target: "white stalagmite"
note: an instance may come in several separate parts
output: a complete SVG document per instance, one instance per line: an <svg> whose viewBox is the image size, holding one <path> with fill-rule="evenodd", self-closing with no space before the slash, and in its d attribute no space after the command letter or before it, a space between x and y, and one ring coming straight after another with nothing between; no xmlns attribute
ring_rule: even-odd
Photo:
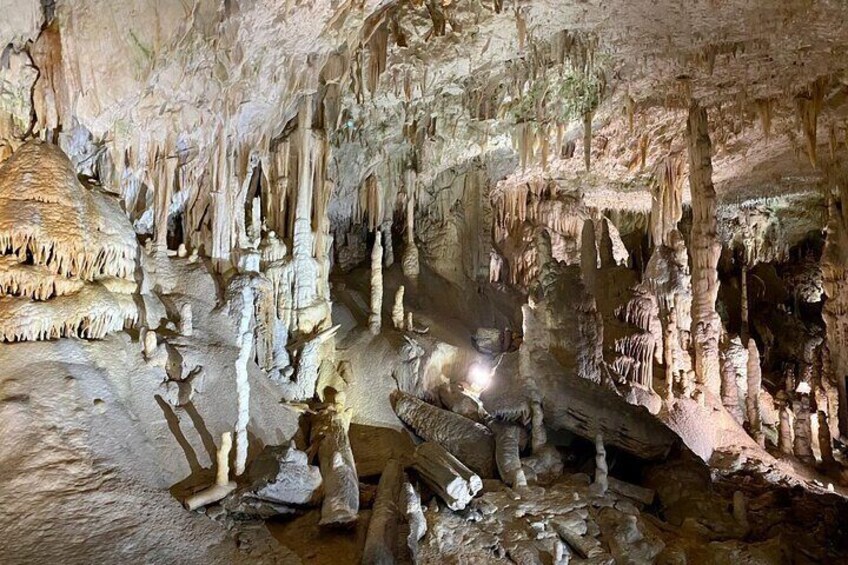
<svg viewBox="0 0 848 565"><path fill-rule="evenodd" d="M760 394L762 383L762 375L759 352L756 344L753 339L749 339L748 344L747 381L746 410L750 433L753 439L758 442L761 446L764 446L764 435L762 429L762 425L760 401Z"/></svg>
<svg viewBox="0 0 848 565"><path fill-rule="evenodd" d="M594 481L591 487L594 494L601 496L605 495L609 487L608 476L608 465L606 459L606 451L603 441L603 437L600 433L595 435L595 447L596 451L595 462L596 464Z"/></svg>
<svg viewBox="0 0 848 565"><path fill-rule="evenodd" d="M403 304L405 288L402 284L396 292L392 312L392 321L395 328L403 331L405 323L404 308Z"/></svg>
<svg viewBox="0 0 848 565"><path fill-rule="evenodd" d="M155 331L147 329L143 334L142 342L143 344L143 351L145 358L149 359L153 357L156 352L158 343L157 342L157 336Z"/></svg>
<svg viewBox="0 0 848 565"><path fill-rule="evenodd" d="M495 452L496 462L501 479L508 485L512 487L527 486L527 480L520 459L520 437L522 430L518 424L498 420L494 420L488 424L494 434L495 440Z"/></svg>
<svg viewBox="0 0 848 565"><path fill-rule="evenodd" d="M715 308L719 286L717 268L721 247L717 234L716 203L716 194L712 179L712 146L709 135L706 109L694 101L690 104L687 126L689 154L689 175L692 200L692 226L691 245L693 296L692 311L692 335L694 343L695 359L694 367L697 382L716 396L720 394L719 340L721 332L721 320Z"/></svg>
<svg viewBox="0 0 848 565"><path fill-rule="evenodd" d="M184 506L191 511L204 506L220 501L229 494L236 488L236 483L229 480L229 456L232 444L232 437L230 432L224 432L221 438L221 444L217 452L216 463L217 461L216 478L215 482L211 487L190 496L184 502Z"/></svg>
<svg viewBox="0 0 848 565"><path fill-rule="evenodd" d="M193 335L193 315L191 303L186 302L180 307L179 320L179 332L181 335L189 337Z"/></svg>
<svg viewBox="0 0 848 565"><path fill-rule="evenodd" d="M380 333L381 325L382 302L383 288L382 263L383 250L381 242L381 234L378 230L375 235L375 239L371 256L371 292L369 322L369 327L372 334L376 335Z"/></svg>
<svg viewBox="0 0 848 565"><path fill-rule="evenodd" d="M247 367L250 360L253 343L253 333L251 329L251 323L254 305L254 292L251 284L243 284L241 288L241 314L238 325L237 344L239 352L235 365L237 400L236 443L235 475L239 476L245 471L248 449L248 440L247 427L249 420L249 410L250 388Z"/></svg>

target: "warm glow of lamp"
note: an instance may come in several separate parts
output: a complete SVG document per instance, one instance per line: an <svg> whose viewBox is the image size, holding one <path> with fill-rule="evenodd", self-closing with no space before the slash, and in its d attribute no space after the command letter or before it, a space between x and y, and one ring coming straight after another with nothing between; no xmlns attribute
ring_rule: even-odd
<svg viewBox="0 0 848 565"><path fill-rule="evenodd" d="M492 369L480 363L473 363L468 370L467 378L469 385L476 391L481 391L486 389L491 383L493 373Z"/></svg>

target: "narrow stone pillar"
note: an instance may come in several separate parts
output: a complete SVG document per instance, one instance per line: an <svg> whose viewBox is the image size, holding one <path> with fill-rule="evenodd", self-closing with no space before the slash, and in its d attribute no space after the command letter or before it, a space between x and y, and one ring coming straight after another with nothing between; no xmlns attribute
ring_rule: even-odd
<svg viewBox="0 0 848 565"><path fill-rule="evenodd" d="M404 295L405 289L403 285L401 285L396 292L392 312L392 321L395 328L403 331L405 322L404 309Z"/></svg>
<svg viewBox="0 0 848 565"><path fill-rule="evenodd" d="M419 254L415 241L414 234L414 217L415 203L414 188L416 180L416 174L412 171L408 171L405 178L407 199L406 210L406 220L405 243L404 251L402 259L402 270L405 276L412 281L416 281L420 273Z"/></svg>
<svg viewBox="0 0 848 565"><path fill-rule="evenodd" d="M812 448L812 431L810 417L809 402L809 398L806 394L802 394L799 399L795 400L794 405L796 418L794 428L795 435L794 442L794 452L796 457L802 461L809 464L814 464L815 460Z"/></svg>
<svg viewBox="0 0 848 565"><path fill-rule="evenodd" d="M826 463L832 463L835 461L833 451L832 439L830 433L829 421L827 412L819 409L817 413L818 427L818 437L821 456L822 461Z"/></svg>
<svg viewBox="0 0 848 565"><path fill-rule="evenodd" d="M717 269L721 248L717 233L716 206L716 193L712 182L711 143L708 132L707 111L694 100L689 109L687 128L690 170L690 186L692 201L692 215L691 246L693 293L692 316L692 334L694 342L696 381L718 396L720 392L719 340L721 331L721 321L715 307L719 285Z"/></svg>
<svg viewBox="0 0 848 565"><path fill-rule="evenodd" d="M760 394L762 383L762 375L759 352L754 339L748 339L748 346L747 380L746 411L748 419L750 435L760 446L764 447L764 435L762 429L761 411L760 402Z"/></svg>
<svg viewBox="0 0 848 565"><path fill-rule="evenodd" d="M606 459L606 453L602 434L598 433L595 438L595 443L596 455L595 459L596 465L595 470L594 483L590 486L594 494L601 496L605 495L608 488L608 465Z"/></svg>
<svg viewBox="0 0 848 565"><path fill-rule="evenodd" d="M793 433L792 414L788 399L783 391L779 391L777 399L779 403L779 425L778 434L779 432L778 446L781 453L788 456L793 454Z"/></svg>
<svg viewBox="0 0 848 565"><path fill-rule="evenodd" d="M376 335L380 333L383 289L382 263L383 249L381 242L381 234L378 230L375 234L375 239L371 256L371 311L369 317L369 327L372 334Z"/></svg>
<svg viewBox="0 0 848 565"><path fill-rule="evenodd" d="M747 343L749 336L749 310L748 297L747 280L748 266L743 263L741 270L741 279L740 283L741 299L740 298L741 306L740 310L741 320L740 336L743 343Z"/></svg>

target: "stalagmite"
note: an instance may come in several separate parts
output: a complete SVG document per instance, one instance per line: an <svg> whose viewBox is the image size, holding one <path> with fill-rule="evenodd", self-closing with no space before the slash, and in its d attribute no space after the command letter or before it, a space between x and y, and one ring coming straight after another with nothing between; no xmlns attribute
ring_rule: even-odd
<svg viewBox="0 0 848 565"><path fill-rule="evenodd" d="M236 442L235 475L239 476L245 471L248 449L248 441L247 426L249 422L250 394L250 387L247 367L250 360L253 343L253 334L251 330L251 324L254 305L254 292L250 284L242 284L240 291L241 299L241 314L238 322L236 343L239 351L235 364L237 401Z"/></svg>
<svg viewBox="0 0 848 565"><path fill-rule="evenodd" d="M795 415L794 428L794 439L793 448L795 456L802 461L809 464L815 464L815 459L812 448L812 429L810 415L810 402L808 394L800 394L798 398L793 402Z"/></svg>
<svg viewBox="0 0 848 565"><path fill-rule="evenodd" d="M224 432L221 438L221 444L217 452L217 467L215 484L208 488L192 495L185 500L184 505L188 510L192 511L221 500L233 491L236 487L236 483L229 480L229 456L232 444L231 432Z"/></svg>
<svg viewBox="0 0 848 565"><path fill-rule="evenodd" d="M180 307L179 320L179 333L184 336L189 337L193 335L193 316L191 303L185 303Z"/></svg>
<svg viewBox="0 0 848 565"><path fill-rule="evenodd" d="M749 310L748 287L747 279L748 267L745 263L741 267L741 274L740 287L741 295L740 299L741 305L741 323L740 336L743 343L747 342L749 338Z"/></svg>
<svg viewBox="0 0 848 565"><path fill-rule="evenodd" d="M402 284L396 292L392 312L392 319L394 327L399 330L403 330L405 325L404 307L403 303L404 299L404 287Z"/></svg>
<svg viewBox="0 0 848 565"><path fill-rule="evenodd" d="M448 451L483 478L495 477L495 444L493 435L489 429L460 415L438 408L405 393L396 390L391 396L394 410L398 417L425 441L437 443Z"/></svg>
<svg viewBox="0 0 848 565"><path fill-rule="evenodd" d="M451 510L463 510L477 493L481 490L483 485L480 477L442 447L434 442L427 441L416 447L412 463L412 467L428 487L441 498Z"/></svg>
<svg viewBox="0 0 848 565"><path fill-rule="evenodd" d="M341 404L332 404L318 414L312 430L312 443L318 445L318 455L325 493L321 511L320 526L344 526L356 521L359 509L359 485L356 467L348 436L348 431L350 424L350 412L345 410Z"/></svg>
<svg viewBox="0 0 848 565"><path fill-rule="evenodd" d="M297 363L297 369L293 380L287 380L282 373L276 381L281 389L284 400L291 402L297 402L308 401L315 396L320 370L322 364L321 357L323 345L334 337L340 326L336 325L329 328L308 339L301 349Z"/></svg>
<svg viewBox="0 0 848 565"><path fill-rule="evenodd" d="M760 401L760 393L762 385L762 373L759 352L756 344L753 339L749 339L748 344L747 379L746 411L749 428L749 432L752 438L763 447L765 441L762 429L762 425Z"/></svg>
<svg viewBox="0 0 848 565"><path fill-rule="evenodd" d="M537 402L530 403L531 413L531 447L534 453L544 448L547 444L547 435L544 423L544 413L541 403Z"/></svg>
<svg viewBox="0 0 848 565"><path fill-rule="evenodd" d="M142 343L143 341L143 353L146 359L150 359L154 356L157 350L158 343L157 342L157 336L155 331L147 329L143 334Z"/></svg>
<svg viewBox="0 0 848 565"><path fill-rule="evenodd" d="M726 344L722 352L722 366L721 397L723 405L740 425L744 422L743 408L740 404L738 381L741 376L747 383L748 367L748 351L743 345L739 337L735 336L726 340Z"/></svg>
<svg viewBox="0 0 848 565"><path fill-rule="evenodd" d="M692 313L692 330L695 354L695 373L697 381L716 396L720 394L719 340L721 332L721 321L715 309L719 285L717 271L717 266L721 250L717 235L716 206L716 195L712 179L712 165L711 161L712 147L708 132L707 111L693 101L689 109L687 128L690 175L690 187L692 198L692 226L691 245L693 296Z"/></svg>
<svg viewBox="0 0 848 565"><path fill-rule="evenodd" d="M595 448L596 452L595 459L595 474L594 481L591 487L593 493L599 496L604 496L609 487L608 478L608 465L606 459L606 452L602 434L597 434L595 438Z"/></svg>
<svg viewBox="0 0 848 565"><path fill-rule="evenodd" d="M495 435L495 452L496 462L501 479L508 485L512 487L527 486L527 481L520 461L520 438L522 430L518 424L495 420L488 425Z"/></svg>
<svg viewBox="0 0 848 565"><path fill-rule="evenodd" d="M423 512L420 496L415 487L407 480L405 480L402 487L400 506L409 529L407 540L407 546L412 563L417 563L418 547L418 542L425 536L427 529L427 522Z"/></svg>
<svg viewBox="0 0 848 565"><path fill-rule="evenodd" d="M780 402L779 413L778 446L781 453L785 455L793 455L793 430L792 415L788 400L784 392L780 391L782 398L779 397Z"/></svg>
<svg viewBox="0 0 848 565"><path fill-rule="evenodd" d="M402 270L404 274L409 280L413 281L417 280L420 272L419 259L419 254L415 239L414 225L415 203L414 189L415 181L415 173L410 171L406 176L406 188L407 192L406 215L405 244L402 261Z"/></svg>
<svg viewBox="0 0 848 565"><path fill-rule="evenodd" d="M402 494L404 479L403 468L397 460L388 461L380 478L375 501L372 510L361 561L365 565L392 565L398 562L398 543L399 525L403 517L400 510L400 498Z"/></svg>
<svg viewBox="0 0 848 565"><path fill-rule="evenodd" d="M376 231L371 257L371 294L369 320L369 328L372 334L376 335L380 333L381 325L383 288L382 263L383 249L381 243L381 233Z"/></svg>
<svg viewBox="0 0 848 565"><path fill-rule="evenodd" d="M826 463L833 463L834 459L832 439L830 434L830 430L828 424L828 416L826 412L822 410L818 410L817 414L818 428L818 439L821 456L822 461Z"/></svg>

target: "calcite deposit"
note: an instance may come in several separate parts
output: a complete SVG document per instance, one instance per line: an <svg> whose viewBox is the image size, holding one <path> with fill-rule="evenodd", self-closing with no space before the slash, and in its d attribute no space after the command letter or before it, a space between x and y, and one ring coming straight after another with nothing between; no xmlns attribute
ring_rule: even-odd
<svg viewBox="0 0 848 565"><path fill-rule="evenodd" d="M0 509L0 563L439 563L840 563L848 560L848 214L848 11L839 1L503 0L190 0L0 0Z"/></svg>

